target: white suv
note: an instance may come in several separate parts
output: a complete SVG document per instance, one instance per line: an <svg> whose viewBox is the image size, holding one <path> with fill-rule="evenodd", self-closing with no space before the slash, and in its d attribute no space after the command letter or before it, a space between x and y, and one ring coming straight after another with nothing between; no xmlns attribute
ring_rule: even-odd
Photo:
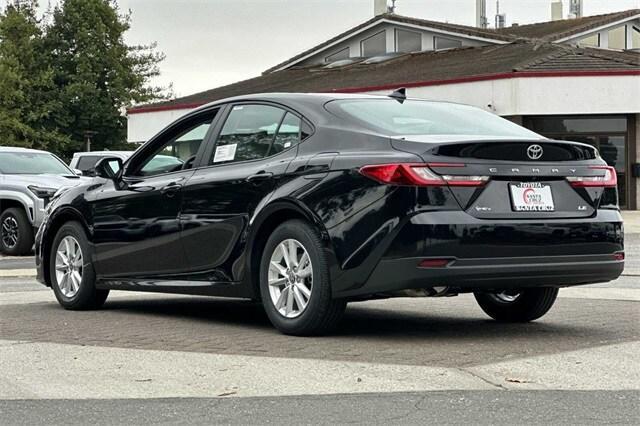
<svg viewBox="0 0 640 426"><path fill-rule="evenodd" d="M34 242L34 232L40 225L44 217L44 210L49 201L60 188L75 186L83 180L60 159L49 152L22 148L0 147L0 250L6 255L24 255L30 252Z"/></svg>

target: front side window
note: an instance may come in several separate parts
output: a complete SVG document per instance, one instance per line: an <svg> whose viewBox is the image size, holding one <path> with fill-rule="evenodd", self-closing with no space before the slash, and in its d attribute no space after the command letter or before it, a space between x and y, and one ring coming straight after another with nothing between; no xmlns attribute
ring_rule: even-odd
<svg viewBox="0 0 640 426"><path fill-rule="evenodd" d="M300 128L300 118L277 107L265 105L236 105L232 109L223 127L217 142L215 151L211 163L216 164L261 159L281 152L289 148L299 140Z"/></svg>
<svg viewBox="0 0 640 426"><path fill-rule="evenodd" d="M363 57L371 57L379 55L382 55L386 53L386 33L384 30L365 39L361 43L361 52Z"/></svg>
<svg viewBox="0 0 640 426"><path fill-rule="evenodd" d="M88 171L94 169L96 164L101 157L97 156L81 156L78 161L76 167L76 169L83 171L83 172Z"/></svg>
<svg viewBox="0 0 640 426"><path fill-rule="evenodd" d="M139 171L133 175L146 176L153 176L188 169L192 167L197 153L206 136L211 124L213 117L210 113L202 117L197 118L188 122L184 125L170 131L166 138L165 142L138 168Z"/></svg>
<svg viewBox="0 0 640 426"><path fill-rule="evenodd" d="M48 153L26 152L0 152L0 173L5 174L35 175L42 174L65 175L73 175L74 173L60 160L56 157Z"/></svg>
<svg viewBox="0 0 640 426"><path fill-rule="evenodd" d="M391 136L416 135L433 136L426 139L436 139L448 136L466 136L470 138L503 137L531 139L541 139L541 136L496 115L475 107L459 104L413 100L406 100L403 104L391 99L357 99L355 100L341 100L330 102L326 107L332 112L340 116L356 119L366 127Z"/></svg>

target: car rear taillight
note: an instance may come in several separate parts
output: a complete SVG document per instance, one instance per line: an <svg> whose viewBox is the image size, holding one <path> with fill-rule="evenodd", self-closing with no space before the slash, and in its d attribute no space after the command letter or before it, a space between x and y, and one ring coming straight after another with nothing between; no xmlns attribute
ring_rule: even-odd
<svg viewBox="0 0 640 426"><path fill-rule="evenodd" d="M566 178L573 187L617 187L617 175L615 169L609 166L590 166L589 169L604 170L604 175L598 176L570 176Z"/></svg>
<svg viewBox="0 0 640 426"><path fill-rule="evenodd" d="M429 167L465 167L465 164L453 164L433 163L429 164L411 163L400 163L396 164L389 164L371 165L365 166L360 169L360 173L379 182L387 184L411 186L457 186L476 187L484 185L488 180L489 176L449 175L439 175L432 171Z"/></svg>

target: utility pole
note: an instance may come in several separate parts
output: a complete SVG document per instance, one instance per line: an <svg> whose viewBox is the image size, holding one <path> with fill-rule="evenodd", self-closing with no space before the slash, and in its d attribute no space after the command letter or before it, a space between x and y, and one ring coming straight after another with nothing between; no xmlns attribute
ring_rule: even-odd
<svg viewBox="0 0 640 426"><path fill-rule="evenodd" d="M91 146L92 138L99 132L93 131L88 130L84 132L84 136L86 139L86 152L90 152L91 150Z"/></svg>

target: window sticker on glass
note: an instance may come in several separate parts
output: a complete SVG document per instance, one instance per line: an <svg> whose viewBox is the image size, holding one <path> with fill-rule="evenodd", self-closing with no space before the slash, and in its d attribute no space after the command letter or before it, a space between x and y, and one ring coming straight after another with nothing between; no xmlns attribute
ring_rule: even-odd
<svg viewBox="0 0 640 426"><path fill-rule="evenodd" d="M236 153L237 144L228 144L230 145L217 146L214 157L214 163L234 160Z"/></svg>
<svg viewBox="0 0 640 426"><path fill-rule="evenodd" d="M243 110L243 106L234 106L232 110L234 111Z"/></svg>

